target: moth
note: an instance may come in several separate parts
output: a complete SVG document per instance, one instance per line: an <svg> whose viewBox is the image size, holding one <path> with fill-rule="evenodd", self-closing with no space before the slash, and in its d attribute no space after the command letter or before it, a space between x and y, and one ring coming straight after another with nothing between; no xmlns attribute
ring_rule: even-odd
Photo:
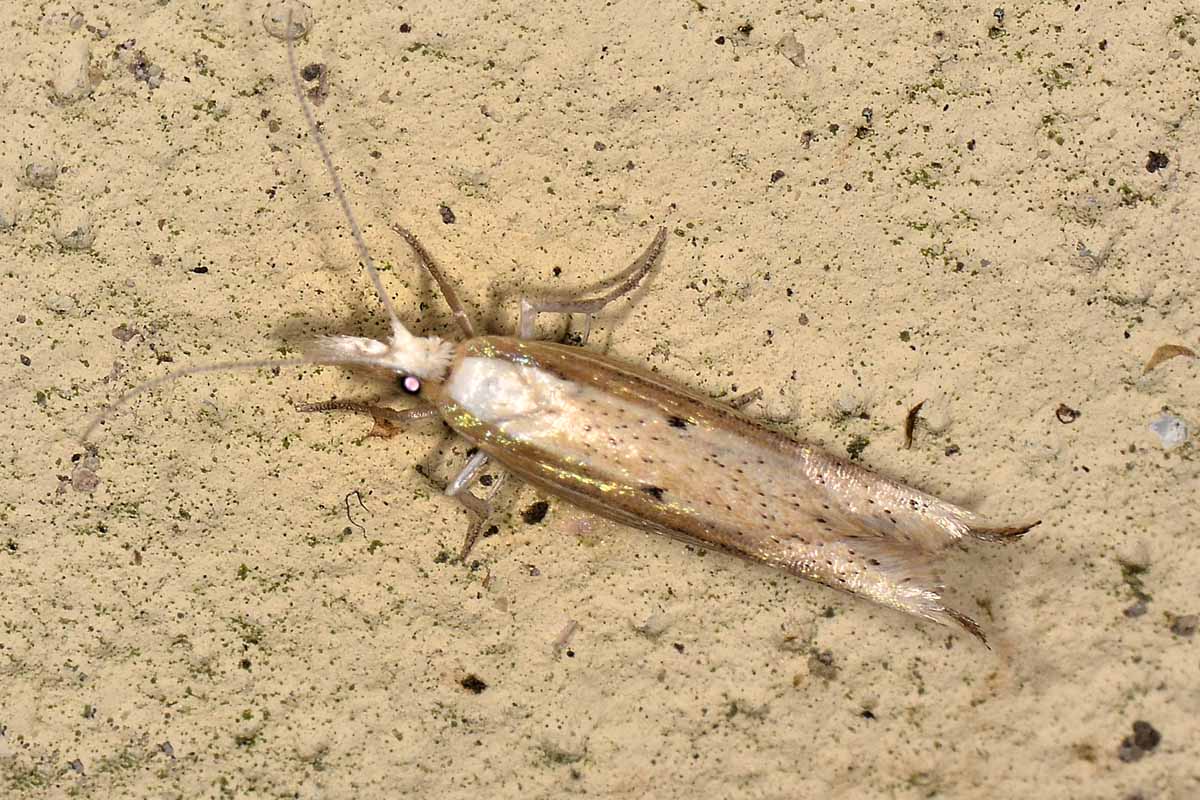
<svg viewBox="0 0 1200 800"><path fill-rule="evenodd" d="M162 382L198 372L295 363L364 367L385 372L415 404L405 409L338 400L299 407L305 411L345 410L369 414L392 428L438 417L474 448L473 455L444 491L463 504L473 517L460 555L465 559L491 510L491 502L470 490L489 462L546 493L616 522L751 560L938 623L956 625L987 643L977 622L945 604L936 560L950 545L969 539L1003 543L1020 538L1034 525L987 526L972 512L757 424L735 408L692 391L641 368L577 346L534 339L535 321L540 313L583 314L588 324L605 306L636 288L665 250L666 230L661 228L639 258L605 284L612 289L603 296L574 302L521 300L517 336L480 335L445 273L411 232L395 227L441 292L465 338L457 343L414 334L400 321L368 251L298 77L291 39L287 53L292 85L326 167L366 271L391 325L388 340L333 335L319 340L302 359L217 364L179 372L141 386L119 399L108 411Z"/></svg>

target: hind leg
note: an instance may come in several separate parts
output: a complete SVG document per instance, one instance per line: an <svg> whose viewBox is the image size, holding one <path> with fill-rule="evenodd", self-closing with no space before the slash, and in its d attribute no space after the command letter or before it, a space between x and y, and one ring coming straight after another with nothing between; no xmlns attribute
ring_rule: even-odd
<svg viewBox="0 0 1200 800"><path fill-rule="evenodd" d="M586 314L583 342L585 345L590 332L592 318L610 303L634 290L657 261L666 242L666 228L660 228L649 246L630 266L603 282L601 286L616 286L606 294L594 298L570 301L557 301L553 300L535 301L525 298L521 300L517 336L524 339L534 338L536 317L541 313Z"/></svg>

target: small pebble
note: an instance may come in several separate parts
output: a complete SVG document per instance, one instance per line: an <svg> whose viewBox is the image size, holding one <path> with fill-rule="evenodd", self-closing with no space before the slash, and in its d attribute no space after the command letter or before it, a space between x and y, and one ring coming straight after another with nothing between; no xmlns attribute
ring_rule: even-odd
<svg viewBox="0 0 1200 800"><path fill-rule="evenodd" d="M1144 750L1149 751L1155 749L1161 741L1161 734L1148 722L1139 720L1134 722L1132 727L1134 732L1133 740L1134 744Z"/></svg>
<svg viewBox="0 0 1200 800"><path fill-rule="evenodd" d="M1149 723L1139 719L1132 724L1133 734L1124 738L1118 749L1118 757L1122 762L1129 763L1139 760L1145 755L1155 750L1161 741L1161 734Z"/></svg>
<svg viewBox="0 0 1200 800"><path fill-rule="evenodd" d="M295 747L296 755L304 762L311 764L318 762L328 751L330 747L330 732L322 727L304 728L299 735Z"/></svg>
<svg viewBox="0 0 1200 800"><path fill-rule="evenodd" d="M123 323L112 330L112 336L122 342L127 342L137 335L137 330Z"/></svg>
<svg viewBox="0 0 1200 800"><path fill-rule="evenodd" d="M842 389L835 401L835 408L839 415L847 417L868 417L871 404L871 400L864 389L858 387L851 387Z"/></svg>
<svg viewBox="0 0 1200 800"><path fill-rule="evenodd" d="M295 41L304 38L309 32L313 24L313 13L309 4L296 0L272 0L267 4L262 17L263 25L268 34L278 39ZM288 19L289 9L291 13L291 28L288 30Z"/></svg>
<svg viewBox="0 0 1200 800"><path fill-rule="evenodd" d="M662 611L651 614L644 622L634 627L641 633L650 638L657 638L667 631L671 626L674 620L671 615Z"/></svg>
<svg viewBox="0 0 1200 800"><path fill-rule="evenodd" d="M1131 619L1137 618L1143 616L1148 610L1147 602L1143 600L1140 600L1123 610L1123 615Z"/></svg>
<svg viewBox="0 0 1200 800"><path fill-rule="evenodd" d="M136 48L136 40L130 39L118 46L119 57L122 63L133 77L138 81L145 82L150 89L154 89L161 85L163 75L163 71L161 67L150 62L145 52Z"/></svg>
<svg viewBox="0 0 1200 800"><path fill-rule="evenodd" d="M1164 413L1152 420L1149 426L1150 430L1159 437L1163 449L1168 451L1183 444L1188 439L1189 433L1187 423L1181 418L1168 413Z"/></svg>
<svg viewBox="0 0 1200 800"><path fill-rule="evenodd" d="M444 204L439 207L439 213L444 224L452 224L456 222L456 217L452 209Z"/></svg>
<svg viewBox="0 0 1200 800"><path fill-rule="evenodd" d="M66 314L75 310L77 306L76 300L70 296L61 294L50 296L46 301L46 306L52 311L62 314Z"/></svg>
<svg viewBox="0 0 1200 800"><path fill-rule="evenodd" d="M1200 626L1200 615L1194 614L1188 614L1175 617L1170 628L1172 633L1178 636L1186 638L1192 637Z"/></svg>
<svg viewBox="0 0 1200 800"><path fill-rule="evenodd" d="M1060 403L1054 414L1061 424L1070 424L1077 420L1080 414L1079 411L1068 406L1066 404Z"/></svg>
<svg viewBox="0 0 1200 800"><path fill-rule="evenodd" d="M3 186L0 189L0 232L8 232L15 228L22 213L22 204L19 196L13 187Z"/></svg>
<svg viewBox="0 0 1200 800"><path fill-rule="evenodd" d="M41 189L53 189L56 185L60 169L59 163L51 159L37 162L29 162L24 165L21 174L21 181L32 188Z"/></svg>
<svg viewBox="0 0 1200 800"><path fill-rule="evenodd" d="M952 427L953 419L948 399L942 396L930 398L922 407L920 414L921 420L924 426L929 432L940 435L945 433Z"/></svg>
<svg viewBox="0 0 1200 800"><path fill-rule="evenodd" d="M52 83L52 88L56 101L65 104L76 102L91 93L93 87L90 76L90 46L86 39L80 38L66 46L60 59L58 71Z"/></svg>
<svg viewBox="0 0 1200 800"><path fill-rule="evenodd" d="M73 471L71 477L71 487L76 491L82 493L89 494L95 491L98 487L100 483L100 479L95 472L85 467L76 467Z"/></svg>
<svg viewBox="0 0 1200 800"><path fill-rule="evenodd" d="M62 214L54 225L53 234L55 239L63 249L74 251L85 251L91 248L95 240L95 232L90 217L86 212L79 210L70 210Z"/></svg>
<svg viewBox="0 0 1200 800"><path fill-rule="evenodd" d="M839 671L833 655L831 651L826 650L824 651L815 651L810 654L808 662L809 673L814 676L830 681L835 679Z"/></svg>
<svg viewBox="0 0 1200 800"><path fill-rule="evenodd" d="M800 44L793 33L788 33L780 39L776 46L777 51L790 61L794 66L799 67L805 66L805 50L804 45Z"/></svg>

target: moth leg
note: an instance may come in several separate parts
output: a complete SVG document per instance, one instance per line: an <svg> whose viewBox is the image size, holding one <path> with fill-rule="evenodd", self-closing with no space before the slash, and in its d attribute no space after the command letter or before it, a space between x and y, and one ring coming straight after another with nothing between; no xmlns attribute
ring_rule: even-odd
<svg viewBox="0 0 1200 800"><path fill-rule="evenodd" d="M458 296L454 288L437 263L415 236L407 229L397 224L391 228L402 237L413 251L415 256L421 265L437 284L454 317L455 321L469 339L476 336L473 324Z"/></svg>
<svg viewBox="0 0 1200 800"><path fill-rule="evenodd" d="M472 455L468 462L446 488L444 494L456 499L466 508L473 518L469 526L459 554L460 562L464 562L482 533L484 524L494 511L490 500L498 491L507 477L507 473L502 473L493 485L492 491L487 499L477 497L470 491L470 487L475 481L488 461L488 456L480 451Z"/></svg>
<svg viewBox="0 0 1200 800"><path fill-rule="evenodd" d="M601 282L600 287L616 285L608 294L593 298L571 301L560 301L550 300L534 301L522 297L517 335L520 339L534 338L536 316L541 313L586 314L582 343L586 344L590 333L592 318L611 302L634 290L656 262L663 249L666 239L666 228L660 228L649 246L631 265L619 273Z"/></svg>
<svg viewBox="0 0 1200 800"><path fill-rule="evenodd" d="M295 405L296 410L307 413L314 412L346 411L371 416L375 424L368 435L386 438L394 436L406 423L416 420L438 417L439 413L435 407L430 405L422 405L407 409L394 409L366 402L346 400L332 400L323 402L300 404Z"/></svg>
<svg viewBox="0 0 1200 800"><path fill-rule="evenodd" d="M455 496L473 515L472 521L468 528L459 556L460 563L465 563L467 557L484 531L484 525L494 509L490 501L501 489L509 477L509 473L501 472L493 484L493 488L486 500L478 497L469 492L464 492Z"/></svg>
<svg viewBox="0 0 1200 800"><path fill-rule="evenodd" d="M454 479L447 485L444 494L451 497L457 497L469 488L488 461L488 455L481 451L476 451Z"/></svg>

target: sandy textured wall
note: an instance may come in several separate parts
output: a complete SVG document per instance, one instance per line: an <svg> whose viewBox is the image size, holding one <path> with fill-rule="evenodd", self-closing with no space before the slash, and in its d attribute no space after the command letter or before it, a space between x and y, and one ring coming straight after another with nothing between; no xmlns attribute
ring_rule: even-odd
<svg viewBox="0 0 1200 800"><path fill-rule="evenodd" d="M1200 792L1197 601L1199 361L1182 354L1142 373L1161 344L1200 348L1197 301L1200 14L1183 2L1021 4L997 19L992 5L824 2L392 3L311 0L311 28L298 59L328 69L318 116L401 314L424 332L452 333L449 317L388 225L402 220L439 256L492 330L510 330L520 292L579 287L628 262L662 223L673 232L662 266L636 301L601 321L593 345L717 396L762 386L766 400L751 409L784 429L1005 521L1045 519L1024 544L955 553L947 570L950 596L992 634L992 653L963 637L753 566L587 519L557 502L537 524L521 518L538 497L518 492L468 568L452 563L467 517L437 492L465 453L437 424L380 441L359 417L298 415L291 403L376 393L362 378L318 368L195 378L142 398L103 427L91 452L74 441L86 417L125 389L183 365L294 352L317 333L380 333L381 321L288 83L283 43L264 30L262 2L51 3L0 8L0 456L0 795L13 796L549 797L562 795L688 797L1188 797ZM1165 412L1192 427L1170 451L1148 426ZM902 448L905 410L926 399L912 449Z"/></svg>

